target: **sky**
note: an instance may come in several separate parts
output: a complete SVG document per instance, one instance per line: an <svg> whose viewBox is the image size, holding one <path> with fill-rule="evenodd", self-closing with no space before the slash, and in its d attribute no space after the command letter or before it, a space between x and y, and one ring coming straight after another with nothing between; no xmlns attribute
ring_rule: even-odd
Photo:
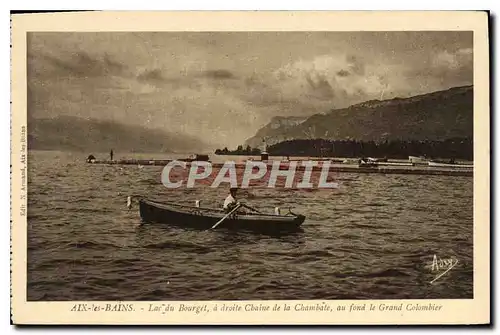
<svg viewBox="0 0 500 335"><path fill-rule="evenodd" d="M211 145L235 147L251 137L274 116L307 116L369 100L411 96L458 86L473 85L472 56L473 41L471 32L166 32L28 33L28 114L30 118L48 118L66 115L108 120L192 135Z"/></svg>

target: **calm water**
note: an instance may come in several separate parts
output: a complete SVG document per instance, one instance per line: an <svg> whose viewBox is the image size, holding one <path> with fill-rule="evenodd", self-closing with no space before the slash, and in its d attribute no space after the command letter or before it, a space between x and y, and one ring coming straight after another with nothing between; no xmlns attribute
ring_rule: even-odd
<svg viewBox="0 0 500 335"><path fill-rule="evenodd" d="M208 231L185 230L162 225L141 225L137 207L127 211L125 198L130 194L150 194L152 198L191 203L201 198L206 206L220 206L225 196L225 190L203 187L187 190L167 190L160 182L161 167L112 166L84 164L85 154L34 151L29 156L28 266L28 300L173 300L276 299L390 299L413 298L473 298L472 234L473 230L473 178L457 177L338 173L336 180L341 186L333 190L307 191L252 189L244 196L246 203L270 212L275 206L290 207L307 217L301 232L279 236L229 232L219 229ZM457 258L459 264L433 284L428 283L440 273L430 271L434 255L440 258Z"/></svg>

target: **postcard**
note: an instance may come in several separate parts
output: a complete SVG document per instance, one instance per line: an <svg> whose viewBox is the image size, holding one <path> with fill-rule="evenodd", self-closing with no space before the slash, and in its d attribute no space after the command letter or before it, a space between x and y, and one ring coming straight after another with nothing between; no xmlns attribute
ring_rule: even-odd
<svg viewBox="0 0 500 335"><path fill-rule="evenodd" d="M176 11L126 12L95 12L11 14L12 144L11 298L12 324L117 325L461 325L490 323L490 139L488 12L476 11L282 11Z"/></svg>

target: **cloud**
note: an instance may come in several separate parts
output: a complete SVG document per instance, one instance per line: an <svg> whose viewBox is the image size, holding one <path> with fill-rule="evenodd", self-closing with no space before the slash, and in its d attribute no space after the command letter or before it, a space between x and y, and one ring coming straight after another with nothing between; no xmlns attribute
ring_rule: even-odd
<svg viewBox="0 0 500 335"><path fill-rule="evenodd" d="M461 48L454 51L445 50L436 52L430 54L426 62L407 69L404 75L425 86L428 90L438 90L442 88L447 88L453 86L471 85L473 81L473 54L471 48Z"/></svg>
<svg viewBox="0 0 500 335"><path fill-rule="evenodd" d="M348 54L330 54L316 57L308 61L302 60L284 66L276 71L275 76L279 82L282 96L286 98L294 97L302 101L302 105L316 104L322 102L327 102L331 105L328 109L345 107L351 104L379 97L381 93L396 87L408 89L397 76L400 69L394 65L369 64L363 58Z"/></svg>
<svg viewBox="0 0 500 335"><path fill-rule="evenodd" d="M213 78L237 78L228 72L217 70L201 72L194 71L177 77L167 76L163 69L132 68L126 72L114 70L104 58L78 57L69 59L50 57L33 57L29 72L28 101L30 118L53 117L63 115L114 121L192 135L202 139L207 143L219 146L228 143L240 144L247 138L253 135L257 125L262 126L267 120L261 117L267 113L256 112L260 107L251 106L242 96L247 84L243 80L214 81Z"/></svg>
<svg viewBox="0 0 500 335"><path fill-rule="evenodd" d="M139 74L137 78L141 81L143 81L150 82L148 81L156 82L160 82L166 80L163 76L162 71L159 69L156 69L152 70L147 70Z"/></svg>
<svg viewBox="0 0 500 335"><path fill-rule="evenodd" d="M40 56L45 58L53 67L54 74L63 74L68 75L90 77L112 75L121 75L125 68L125 66L111 59L109 55L105 54L100 57L94 57L83 51L81 51L71 55L69 59L62 58L48 54L41 54ZM34 55L30 55L32 60L33 56Z"/></svg>
<svg viewBox="0 0 500 335"><path fill-rule="evenodd" d="M215 79L233 79L236 77L235 76L231 71L223 69L219 69L215 70L211 70L203 71L201 74L202 77L205 77Z"/></svg>
<svg viewBox="0 0 500 335"><path fill-rule="evenodd" d="M289 59L287 63L269 70L255 68L245 72L237 67L232 68L227 64L213 64L207 61L201 48L195 58L190 52L182 59L176 55L163 63L159 61L140 63L135 56L127 62L117 60L120 55L77 50L70 53L51 50L29 53L29 116L68 115L112 120L193 135L220 146L234 147L242 143L275 116L301 116L324 112L368 100L407 96L472 83L472 48L459 48L454 50L437 50L424 59L397 61L387 58L370 59L359 53L332 51L316 56Z"/></svg>
<svg viewBox="0 0 500 335"><path fill-rule="evenodd" d="M454 52L444 51L438 53L434 55L432 63L432 68L445 68L454 71L464 67L471 68L472 64L472 50L473 49L469 48L458 49L458 50Z"/></svg>
<svg viewBox="0 0 500 335"><path fill-rule="evenodd" d="M365 72L365 64L363 60L359 57L351 54L346 56L347 63L350 70L354 73L359 75L363 75Z"/></svg>
<svg viewBox="0 0 500 335"><path fill-rule="evenodd" d="M428 60L419 62L415 61L399 62L377 62L368 60L356 55L338 53L318 56L309 60L300 60L293 63L287 64L275 72L275 77L281 89L280 94L283 100L287 100L293 97L301 102L297 107L297 110L305 105L320 105L324 101L328 101L331 108L341 108L356 103L373 99L387 99L395 97L404 97L452 87L472 84L472 48L462 48L452 52L444 50L430 54Z"/></svg>
<svg viewBox="0 0 500 335"><path fill-rule="evenodd" d="M337 76L342 77L346 77L350 75L350 72L343 69L341 71L340 69L337 73L336 71Z"/></svg>

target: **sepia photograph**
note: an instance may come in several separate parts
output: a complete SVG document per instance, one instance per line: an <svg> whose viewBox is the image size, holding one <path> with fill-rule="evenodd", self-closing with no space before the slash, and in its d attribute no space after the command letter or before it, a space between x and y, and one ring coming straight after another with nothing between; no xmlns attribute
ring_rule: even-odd
<svg viewBox="0 0 500 335"><path fill-rule="evenodd" d="M111 312L139 310L128 302L150 302L139 309L153 313L186 312L209 314L216 310L202 302L216 301L222 311L269 312L267 302L298 301L290 307L295 312L363 312L374 309L363 301L378 300L376 311L388 313L427 313L444 311L442 300L475 300L477 275L475 253L478 157L489 165L477 151L477 115L488 118L488 110L479 109L475 73L477 37L471 28L450 30L280 30L90 31L27 31L25 35L25 124L20 128L21 162L27 166L20 175L26 205L19 210L26 221L25 302L87 302L67 308L74 312L95 308L94 303L108 301L98 308ZM342 307L331 307L326 301L350 301ZM487 229L489 219L480 223Z"/></svg>

